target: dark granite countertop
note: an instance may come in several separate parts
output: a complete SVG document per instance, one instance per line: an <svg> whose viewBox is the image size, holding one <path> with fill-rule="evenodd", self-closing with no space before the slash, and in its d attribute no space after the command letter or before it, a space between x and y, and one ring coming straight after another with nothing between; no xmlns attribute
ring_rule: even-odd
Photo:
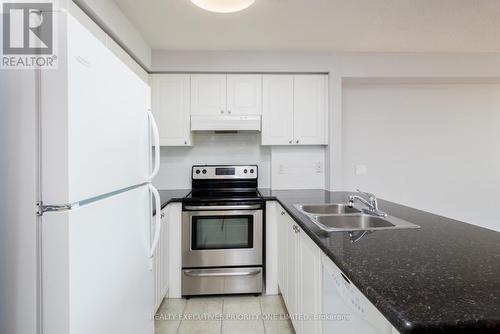
<svg viewBox="0 0 500 334"><path fill-rule="evenodd" d="M347 202L349 193L318 190L277 190L259 189L266 200L278 200L289 214L324 252L347 276L354 284L401 333L500 333L500 233L383 200L378 201L380 208L391 215L419 225L421 229L377 231L366 235L356 243L351 242L347 232L324 233L303 214L294 208L294 204L311 203Z"/></svg>
<svg viewBox="0 0 500 334"><path fill-rule="evenodd" d="M162 209L170 203L173 202L182 202L183 198L191 192L191 190L189 189L176 189L172 190L159 190L161 201L161 207Z"/></svg>
<svg viewBox="0 0 500 334"><path fill-rule="evenodd" d="M161 209L165 208L169 203L176 202L182 202L183 198L191 192L191 190L189 189L174 189L170 190L158 190L160 195ZM155 214L155 210L153 207L153 215Z"/></svg>

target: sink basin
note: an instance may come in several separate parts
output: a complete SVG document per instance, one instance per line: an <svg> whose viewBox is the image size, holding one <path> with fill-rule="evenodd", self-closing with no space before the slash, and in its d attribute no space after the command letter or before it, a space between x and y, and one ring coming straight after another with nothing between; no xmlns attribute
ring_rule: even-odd
<svg viewBox="0 0 500 334"><path fill-rule="evenodd" d="M328 215L314 216L312 220L315 223L322 229L329 232L338 231L354 231L377 230L397 229L414 228L419 228L419 226L391 216L383 217L374 216L365 214L356 214L352 215Z"/></svg>
<svg viewBox="0 0 500 334"><path fill-rule="evenodd" d="M361 210L351 207L346 204L340 203L333 203L331 204L321 204L313 205L307 204L295 205L299 210L309 214L317 215L334 214L340 215L345 214L351 214L360 213Z"/></svg>
<svg viewBox="0 0 500 334"><path fill-rule="evenodd" d="M295 204L294 206L300 211L309 217L311 221L324 231L328 232L357 231L371 231L378 230L405 229L420 228L420 226L413 224L409 222L389 215L384 217L370 214L362 209L358 206L351 207L347 204L343 203L329 203L325 204Z"/></svg>
<svg viewBox="0 0 500 334"><path fill-rule="evenodd" d="M329 228L341 229L354 230L369 230L375 228L392 227L396 226L387 220L383 218L374 216L366 215L345 215L343 216L318 216L314 218L318 221L317 222Z"/></svg>

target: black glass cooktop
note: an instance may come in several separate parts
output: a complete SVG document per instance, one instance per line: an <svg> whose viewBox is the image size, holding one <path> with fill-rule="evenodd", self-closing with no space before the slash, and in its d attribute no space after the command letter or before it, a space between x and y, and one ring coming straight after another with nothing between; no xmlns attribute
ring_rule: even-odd
<svg viewBox="0 0 500 334"><path fill-rule="evenodd" d="M232 189L216 189L205 189L201 190L194 190L184 198L187 200L208 202L206 201L215 201L219 202L224 201L242 201L257 200L261 200L262 198L260 194L257 190L252 190L246 189L242 190Z"/></svg>

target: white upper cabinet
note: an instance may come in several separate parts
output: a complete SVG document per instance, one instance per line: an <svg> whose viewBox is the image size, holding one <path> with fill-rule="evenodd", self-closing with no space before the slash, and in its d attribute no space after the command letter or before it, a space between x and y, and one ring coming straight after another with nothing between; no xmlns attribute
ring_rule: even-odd
<svg viewBox="0 0 500 334"><path fill-rule="evenodd" d="M262 75L244 74L197 74L191 76L191 115L205 116L228 115L260 115L262 112Z"/></svg>
<svg viewBox="0 0 500 334"><path fill-rule="evenodd" d="M293 92L294 82L293 75L263 75L263 95L262 130L262 144L267 145L285 145L293 143L293 130L294 126L293 103Z"/></svg>
<svg viewBox="0 0 500 334"><path fill-rule="evenodd" d="M227 114L234 115L262 115L262 75L255 74L227 74Z"/></svg>
<svg viewBox="0 0 500 334"><path fill-rule="evenodd" d="M191 77L191 115L213 116L216 115L225 115L227 111L226 96L226 74L193 74Z"/></svg>
<svg viewBox="0 0 500 334"><path fill-rule="evenodd" d="M165 146L188 146L192 145L192 138L190 128L190 74L156 74L152 76L152 110L158 126L160 138L160 145Z"/></svg>
<svg viewBox="0 0 500 334"><path fill-rule="evenodd" d="M241 116L253 116L259 126L251 129L261 129L262 145L328 145L328 76L321 74L175 74L153 74L151 78L153 91L152 96L153 112L158 122L161 146L192 146L191 123L193 119L204 121L220 122L235 120L239 122L249 119ZM212 116L240 116L236 117L212 118ZM261 124L258 116L262 115Z"/></svg>
<svg viewBox="0 0 500 334"><path fill-rule="evenodd" d="M311 145L314 144L327 144L327 132L328 126L327 109L328 103L327 98L328 94L327 89L327 75L294 75L294 139L297 144Z"/></svg>
<svg viewBox="0 0 500 334"><path fill-rule="evenodd" d="M263 75L262 145L328 145L328 76L320 74L316 75L296 74L298 75Z"/></svg>

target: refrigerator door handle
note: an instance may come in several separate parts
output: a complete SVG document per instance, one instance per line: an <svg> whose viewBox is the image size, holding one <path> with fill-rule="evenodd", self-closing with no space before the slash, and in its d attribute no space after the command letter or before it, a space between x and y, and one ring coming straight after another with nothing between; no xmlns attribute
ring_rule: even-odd
<svg viewBox="0 0 500 334"><path fill-rule="evenodd" d="M148 185L148 186L155 200L155 209L156 213L154 217L155 221L154 228L154 234L149 253L149 258L153 258L157 247L159 242L161 229L161 214L160 216L161 207L160 196L158 191L153 185L149 184Z"/></svg>
<svg viewBox="0 0 500 334"><path fill-rule="evenodd" d="M152 180L158 173L160 166L160 144L158 127L153 115L151 109L147 109L148 117L153 134L154 146L155 157L154 162L154 167L152 172L150 176L149 177L149 181L153 181Z"/></svg>

